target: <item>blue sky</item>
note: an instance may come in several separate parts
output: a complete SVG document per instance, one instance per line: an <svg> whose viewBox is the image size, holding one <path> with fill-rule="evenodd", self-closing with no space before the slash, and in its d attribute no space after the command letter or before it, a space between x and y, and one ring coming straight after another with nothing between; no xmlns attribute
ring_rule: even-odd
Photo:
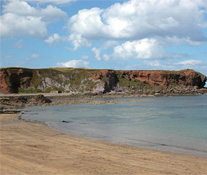
<svg viewBox="0 0 207 175"><path fill-rule="evenodd" d="M1 4L0 37L1 47L1 52L0 67L7 67L15 66L33 68L60 67L76 67L99 68L137 70L178 70L190 68L207 75L207 0L114 0L46 0L0 0Z"/></svg>

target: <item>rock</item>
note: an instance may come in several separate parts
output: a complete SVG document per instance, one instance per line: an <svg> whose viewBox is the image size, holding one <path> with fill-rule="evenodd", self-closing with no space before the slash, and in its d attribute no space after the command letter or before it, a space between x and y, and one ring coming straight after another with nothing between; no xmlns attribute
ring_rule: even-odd
<svg viewBox="0 0 207 175"><path fill-rule="evenodd" d="M92 93L97 94L103 94L105 91L104 83L99 80L96 80L97 83L98 81L98 83L94 89L93 89Z"/></svg>
<svg viewBox="0 0 207 175"><path fill-rule="evenodd" d="M51 103L51 100L46 97L43 95L38 95L35 99L36 102L39 103Z"/></svg>
<svg viewBox="0 0 207 175"><path fill-rule="evenodd" d="M51 100L46 97L42 95L35 96L31 95L33 96L20 96L6 97L0 98L0 103L3 105L16 107L30 106L37 105L47 105L51 103Z"/></svg>
<svg viewBox="0 0 207 175"><path fill-rule="evenodd" d="M62 120L63 123L72 123L72 121L68 121Z"/></svg>
<svg viewBox="0 0 207 175"><path fill-rule="evenodd" d="M24 103L24 104L28 102L28 99L25 97L18 97L16 101L16 103Z"/></svg>

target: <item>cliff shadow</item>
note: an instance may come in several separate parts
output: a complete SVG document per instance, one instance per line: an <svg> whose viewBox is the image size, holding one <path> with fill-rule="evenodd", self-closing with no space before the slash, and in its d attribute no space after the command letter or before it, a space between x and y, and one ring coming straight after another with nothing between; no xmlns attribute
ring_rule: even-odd
<svg viewBox="0 0 207 175"><path fill-rule="evenodd" d="M11 86L10 84L11 92L12 93L18 93L18 90L20 86L20 76L17 74L13 74L10 76L10 80Z"/></svg>

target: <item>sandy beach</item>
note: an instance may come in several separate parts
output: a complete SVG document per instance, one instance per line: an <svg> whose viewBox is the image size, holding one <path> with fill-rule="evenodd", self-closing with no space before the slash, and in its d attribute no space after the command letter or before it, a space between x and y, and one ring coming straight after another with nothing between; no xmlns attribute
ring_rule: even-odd
<svg viewBox="0 0 207 175"><path fill-rule="evenodd" d="M0 131L0 174L5 175L20 175L29 174L48 175L46 174L71 175L113 175L117 174L122 175L129 175L133 174L140 175L164 175L168 174L173 175L205 175L207 171L207 158L196 157L174 153L164 152L136 147L109 143L86 138L68 135L61 133L41 124L28 122L18 119L18 114L0 114L0 120L1 124Z"/></svg>

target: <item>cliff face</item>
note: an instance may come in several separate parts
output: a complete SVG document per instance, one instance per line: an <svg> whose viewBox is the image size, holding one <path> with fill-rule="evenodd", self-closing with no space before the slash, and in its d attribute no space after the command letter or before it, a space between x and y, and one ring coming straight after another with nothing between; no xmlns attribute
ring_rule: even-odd
<svg viewBox="0 0 207 175"><path fill-rule="evenodd" d="M169 88L169 87L174 85L175 87L176 85L183 86L194 86L198 88L203 88L205 85L206 77L203 75L193 70L187 69L188 70L176 71L121 71L123 77L128 79L131 80L136 80L149 84L154 87L159 86L164 88L165 89Z"/></svg>
<svg viewBox="0 0 207 175"><path fill-rule="evenodd" d="M0 86L1 92L9 93L7 92L14 93L18 93L19 91L20 85L22 88L26 88L30 86L31 86L31 80L33 76L34 72L29 69L14 69L10 68L12 69L4 69L0 70L0 80L1 78ZM21 85L20 82L23 82Z"/></svg>
<svg viewBox="0 0 207 175"><path fill-rule="evenodd" d="M187 89L199 89L205 87L206 78L205 76L193 70L171 71L125 71L105 70L83 69L61 68L39 69L11 68L2 68L0 71L0 89L1 93L18 93L25 92L29 93L38 92L50 92L54 91L71 92L97 93L116 92L143 93L151 91L171 91L175 89L181 90L183 91Z"/></svg>

